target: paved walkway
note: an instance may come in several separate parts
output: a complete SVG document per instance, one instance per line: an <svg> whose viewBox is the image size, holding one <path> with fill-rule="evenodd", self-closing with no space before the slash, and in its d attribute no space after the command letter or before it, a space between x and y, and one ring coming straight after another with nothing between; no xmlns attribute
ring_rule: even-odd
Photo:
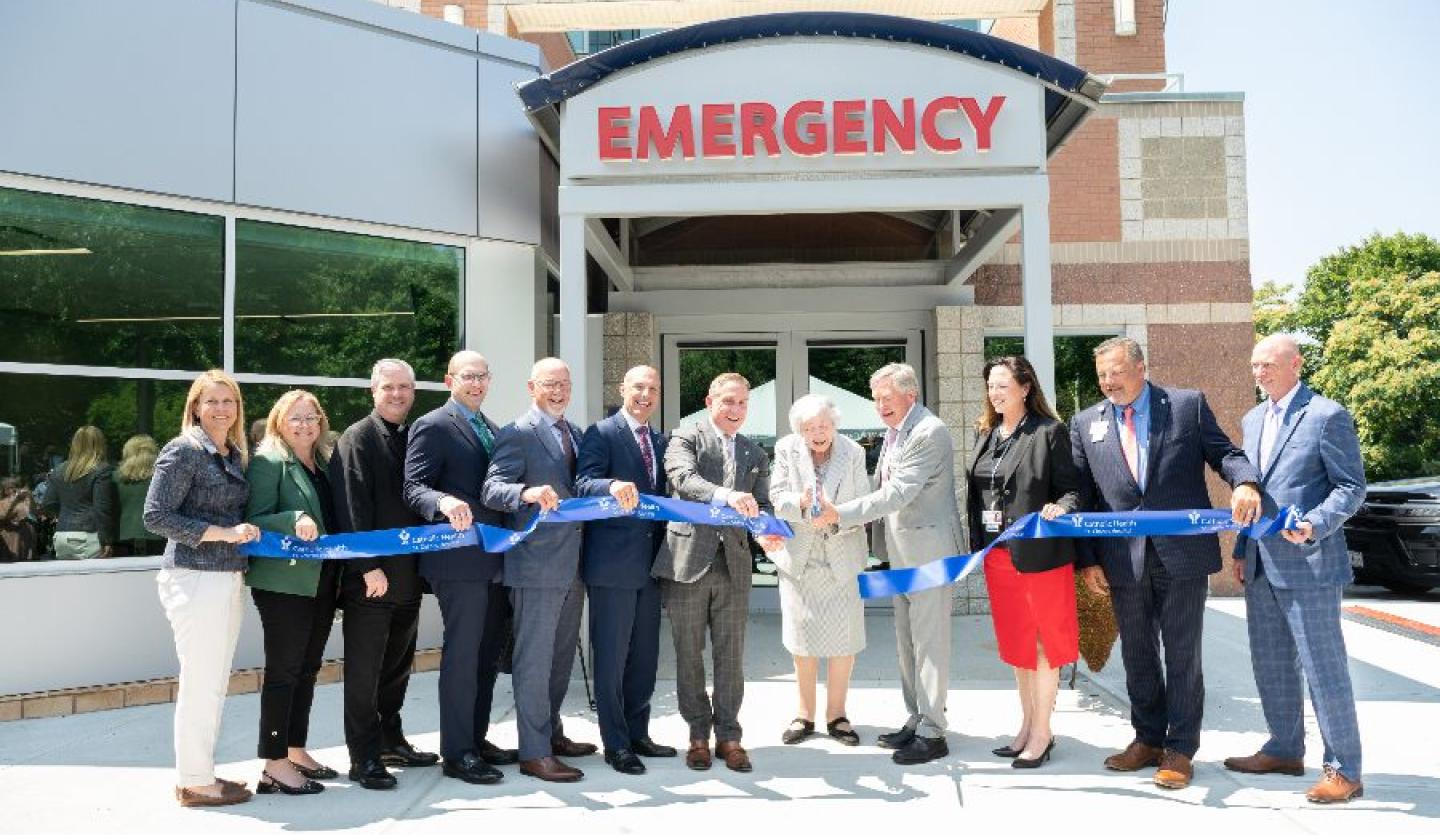
<svg viewBox="0 0 1440 835"><path fill-rule="evenodd" d="M955 652L949 708L951 757L921 768L900 768L872 742L903 717L895 675L892 622L883 611L866 617L870 646L858 661L849 712L865 744L851 750L823 737L792 747L779 744L779 733L794 713L793 683L775 615L754 616L747 648L749 683L742 719L756 768L750 775L690 772L679 760L650 760L651 773L641 778L618 775L593 756L574 761L588 773L579 784L557 787L520 776L512 766L498 786L478 787L443 778L437 768L397 772L401 786L393 792L364 792L340 778L316 797L258 797L249 804L217 810L182 810L172 800L169 705L0 724L0 832L6 835L312 832L416 833L547 832L583 827L587 834L733 830L762 832L796 824L820 832L879 832L920 823L959 832L976 827L1079 832L1159 831L1307 832L1434 833L1440 825L1440 648L1347 621L1369 769L1366 799L1342 808L1311 808L1300 794L1315 777L1320 752L1314 727L1306 779L1229 774L1218 763L1227 755L1252 752L1264 738L1246 652L1243 607L1238 601L1215 601L1206 617L1207 727L1193 787L1174 793L1152 786L1147 775L1106 773L1099 761L1130 740L1118 653L1108 669L1061 692L1054 725L1059 739L1052 762L1040 771L1018 772L989 754L1019 722L1008 670L996 660L988 618L955 618ZM219 754L222 776L254 782L260 766L253 756L257 696L228 699ZM344 771L346 761L340 726L341 687L332 684L316 694L313 749L319 759ZM414 678L406 714L411 740L424 749L437 749L436 673ZM679 745L687 736L674 704L672 661L666 649L653 730L655 739ZM567 731L576 739L598 741L598 731L577 678L566 711ZM514 713L506 712L493 731L495 742L515 743ZM1440 602L1406 610L1434 622Z"/></svg>

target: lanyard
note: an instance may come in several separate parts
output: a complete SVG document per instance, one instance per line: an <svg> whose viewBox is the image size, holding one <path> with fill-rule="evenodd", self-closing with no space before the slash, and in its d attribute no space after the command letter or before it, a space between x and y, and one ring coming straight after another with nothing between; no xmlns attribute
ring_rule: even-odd
<svg viewBox="0 0 1440 835"><path fill-rule="evenodd" d="M1017 424L1015 428L1007 438L999 439L1000 428L997 426L992 436L995 440L995 444L991 449L993 462L992 470L990 474L990 491L992 495L992 510L999 507L999 488L998 475L1004 461L1010 450L1015 444L1016 438L1028 419L1028 412Z"/></svg>

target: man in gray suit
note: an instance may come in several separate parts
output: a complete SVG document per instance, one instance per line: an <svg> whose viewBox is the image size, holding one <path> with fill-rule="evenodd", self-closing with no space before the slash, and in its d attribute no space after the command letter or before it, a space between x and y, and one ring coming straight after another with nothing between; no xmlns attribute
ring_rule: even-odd
<svg viewBox="0 0 1440 835"><path fill-rule="evenodd" d="M845 527L872 522L872 551L896 568L914 567L964 552L953 468L953 448L950 432L940 419L919 403L920 387L916 373L910 365L894 363L875 371L869 382L878 414L888 429L873 482L874 492L833 507L822 497L822 521L829 520ZM880 747L895 749L892 761L904 765L921 764L948 755L945 714L951 647L951 589L947 586L894 597L895 619L902 693L909 717L899 730L879 736Z"/></svg>
<svg viewBox="0 0 1440 835"><path fill-rule="evenodd" d="M686 765L695 771L711 768L710 735L714 729L715 752L733 771L748 772L753 767L741 742L742 730L737 718L744 692L743 653L751 578L751 560L747 531L741 528L671 522L652 569L670 617L676 655L679 710L691 729ZM750 388L745 376L727 372L712 380L705 400L709 418L677 429L668 442L664 456L665 471L677 499L731 508L749 518L769 509L769 461L761 447L738 433L747 416ZM714 703L705 688L704 651L708 629L713 650ZM779 538L762 537L762 546L770 550L782 544Z"/></svg>
<svg viewBox="0 0 1440 835"><path fill-rule="evenodd" d="M582 778L584 773L559 759L596 753L594 744L573 742L564 736L559 713L569 684L583 610L584 590L579 573L582 525L575 523L545 523L504 555L504 583L510 589L514 618L513 682L520 742L520 773L553 782L573 782ZM562 499L571 498L581 434L563 416L572 396L569 367L560 359L546 358L535 363L527 384L534 406L500 431L483 488L483 504L494 510L505 512L511 529L524 529L539 512L554 510Z"/></svg>
<svg viewBox="0 0 1440 835"><path fill-rule="evenodd" d="M1225 759L1227 769L1246 773L1302 775L1305 740L1302 677L1308 686L1324 745L1322 778L1306 794L1311 803L1342 803L1362 795L1360 738L1341 622L1341 597L1352 576L1343 530L1344 522L1358 510L1365 496L1365 479L1358 437L1349 413L1340 405L1313 392L1299 380L1303 360L1293 338L1275 334L1260 341L1252 352L1251 371L1267 399L1249 412L1242 421L1245 453L1260 470L1265 513L1276 514L1281 506L1296 506L1303 515L1298 529L1260 540L1242 537L1236 544L1235 576L1245 586L1252 665L1270 737L1257 754Z"/></svg>

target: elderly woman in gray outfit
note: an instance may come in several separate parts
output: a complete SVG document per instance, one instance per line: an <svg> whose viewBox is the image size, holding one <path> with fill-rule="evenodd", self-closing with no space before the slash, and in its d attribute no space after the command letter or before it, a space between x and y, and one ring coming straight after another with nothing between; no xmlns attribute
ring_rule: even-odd
<svg viewBox="0 0 1440 835"><path fill-rule="evenodd" d="M819 659L827 659L827 733L845 745L856 745L860 741L844 712L855 655L865 647L864 610L855 577L865 568L868 547L863 526L818 525L811 517L820 492L832 503L841 503L870 492L863 447L836 431L840 416L832 400L818 395L808 395L796 401L788 416L793 433L777 442L772 470L770 498L777 516L790 522L796 534L785 547L768 555L778 568L783 644L793 657L799 692L799 714L782 735L783 743L796 744L814 733Z"/></svg>
<svg viewBox="0 0 1440 835"><path fill-rule="evenodd" d="M157 580L160 599L171 624L180 667L173 725L177 769L176 798L182 806L218 806L244 802L253 795L243 784L215 777L214 750L243 614L243 576L249 563L237 546L259 538L259 528L244 521L249 492L244 470L249 459L243 428L243 404L237 383L222 371L206 371L194 381L187 397L180 435L166 444L158 456L144 506L144 527L168 540Z"/></svg>

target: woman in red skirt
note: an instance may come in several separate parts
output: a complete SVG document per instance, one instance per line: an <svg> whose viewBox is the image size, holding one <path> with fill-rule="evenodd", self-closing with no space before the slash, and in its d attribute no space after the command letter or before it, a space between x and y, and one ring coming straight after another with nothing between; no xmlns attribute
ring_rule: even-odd
<svg viewBox="0 0 1440 835"><path fill-rule="evenodd" d="M1074 545L1070 539L1013 540L989 552L984 567L1000 657L1014 669L1024 718L1011 743L993 751L998 756L1011 758L1015 768L1037 768L1046 762L1054 745L1050 724L1061 668L1078 657L1078 628L1074 582ZM1046 400L1029 361L1022 357L999 357L984 366L987 394L984 411L976 423L979 437L970 467L967 508L972 551L986 546L1017 519L1036 511L1048 520L1077 509L1079 484L1071 453L1069 433Z"/></svg>

